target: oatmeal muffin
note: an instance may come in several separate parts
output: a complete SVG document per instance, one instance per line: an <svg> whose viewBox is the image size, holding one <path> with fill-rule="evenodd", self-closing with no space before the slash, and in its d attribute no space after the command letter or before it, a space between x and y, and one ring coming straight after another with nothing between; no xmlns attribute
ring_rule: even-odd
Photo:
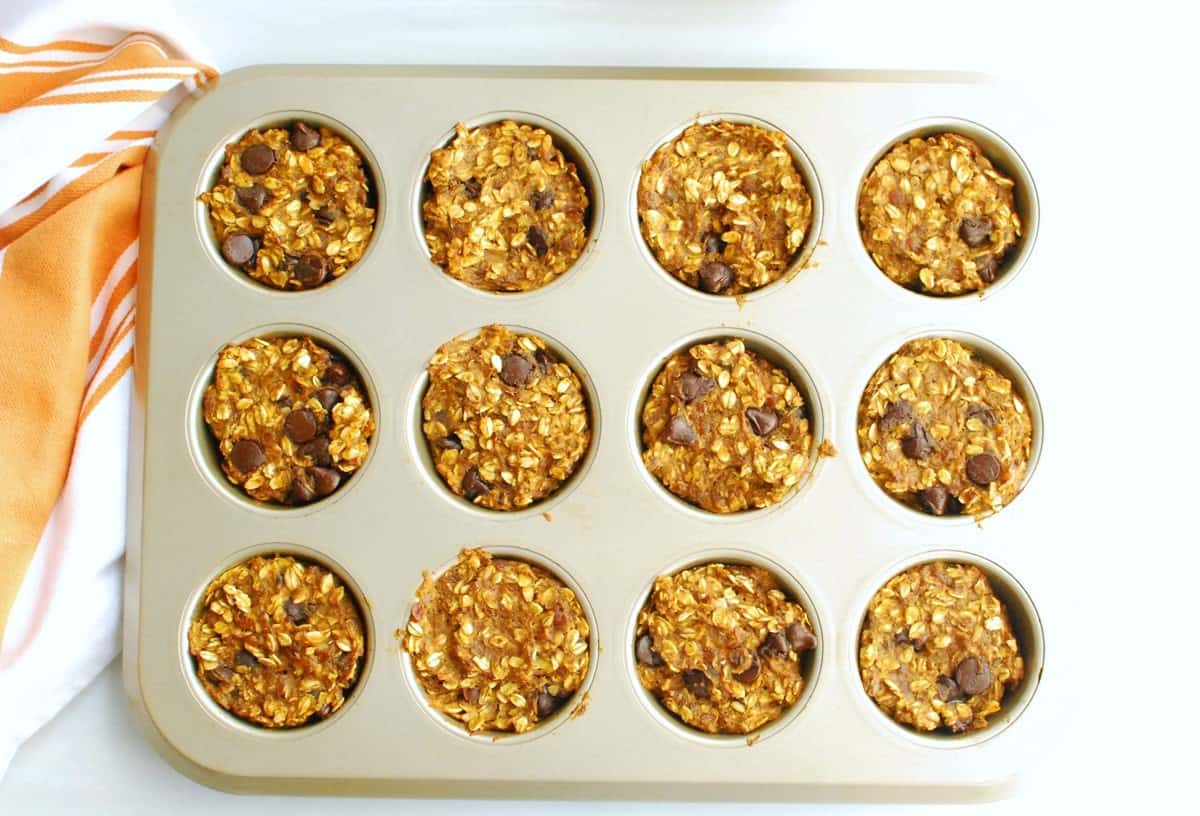
<svg viewBox="0 0 1200 816"><path fill-rule="evenodd" d="M712 513L728 513L775 504L796 488L809 470L813 442L803 396L785 372L746 348L741 338L700 344L671 356L653 381L642 411L643 462L652 474L673 494Z"/></svg>
<svg viewBox="0 0 1200 816"><path fill-rule="evenodd" d="M911 568L889 580L871 599L860 635L859 664L864 689L880 709L897 722L924 731L945 730L956 733L985 728L988 717L999 711L1006 692L1020 684L1025 672L1024 662L1004 604L995 596L986 575L973 565L937 561Z"/></svg>
<svg viewBox="0 0 1200 816"><path fill-rule="evenodd" d="M578 598L560 580L541 568L522 561L494 557L484 550L463 550L456 564L436 578L425 573L406 627L395 632L404 650L411 656L414 672L432 707L463 724L469 732L527 732L559 710L581 687L588 669L590 628Z"/></svg>
<svg viewBox="0 0 1200 816"><path fill-rule="evenodd" d="M678 137L662 146L643 165L638 187L638 217L643 238L664 270L692 287L711 294L736 295L752 291L780 279L799 250L812 223L812 201L782 133L747 124L721 121L687 127Z"/></svg>
<svg viewBox="0 0 1200 816"><path fill-rule="evenodd" d="M1021 234L1021 223L1014 207L1014 181L996 169L973 140L957 134L945 133L896 144L875 166L863 182L858 201L859 224L864 245L877 266L895 283L931 295L954 295L981 290L995 281L1006 254L1015 246Z"/></svg>
<svg viewBox="0 0 1200 816"><path fill-rule="evenodd" d="M423 397L423 429L437 471L452 492L478 505L493 510L512 510L526 507L552 494L572 475L592 442L588 402L578 374L551 352L540 337L516 334L505 327L491 324L472 336L455 338L438 349L428 365L429 385Z"/></svg>
<svg viewBox="0 0 1200 816"><path fill-rule="evenodd" d="M341 136L325 127L314 128L299 120L288 129L253 130L225 148L225 159L215 186L198 198L207 206L222 258L260 283L279 289L309 289L344 274L363 254L372 235L376 216L370 184L364 171L362 156Z"/></svg>
<svg viewBox="0 0 1200 816"><path fill-rule="evenodd" d="M1014 499L1023 486L1032 452L1033 427L1031 417L1012 382L958 341L937 337L916 339L905 344L874 373L863 394L858 411L858 440L863 460L872 478L894 499L937 516L962 513L981 518L1000 509Z"/></svg>
<svg viewBox="0 0 1200 816"><path fill-rule="evenodd" d="M708 733L746 734L776 720L798 700L805 684L801 662L806 653L816 648L816 639L804 608L786 595L773 575L761 567L711 563L657 578L647 603L639 613L633 647L640 684L686 725Z"/></svg>
<svg viewBox="0 0 1200 816"><path fill-rule="evenodd" d="M475 288L495 292L519 292L537 289L555 280L576 262L588 241L589 198L574 164L567 160L546 130L508 120L469 130L460 122L450 146L432 152L426 179L432 191L422 206L426 241L433 261L451 276Z"/></svg>
<svg viewBox="0 0 1200 816"><path fill-rule="evenodd" d="M228 479L257 501L294 505L305 504L329 495L364 464L375 425L361 382L349 363L306 337L260 337L223 348L218 357L214 377L204 393L203 416L218 443L222 468Z"/></svg>
<svg viewBox="0 0 1200 816"><path fill-rule="evenodd" d="M237 717L268 728L289 728L326 718L342 707L360 672L365 653L364 628L357 608L340 579L321 567L284 556L255 557L224 572L207 586L189 630L188 641L198 678L214 701Z"/></svg>

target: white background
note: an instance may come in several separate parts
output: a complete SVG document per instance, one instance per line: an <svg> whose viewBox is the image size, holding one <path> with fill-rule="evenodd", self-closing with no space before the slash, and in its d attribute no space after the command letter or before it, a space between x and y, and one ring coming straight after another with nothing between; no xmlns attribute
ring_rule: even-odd
<svg viewBox="0 0 1200 816"><path fill-rule="evenodd" d="M0 34L16 20L29 40L95 22L162 33L221 70L262 62L344 62L964 69L985 71L1020 89L1045 122L1035 168L1044 216L1037 249L1025 276L1046 276L1038 292L1055 300L1059 347L1047 355L1061 404L1054 406L1056 457L1076 475L1058 498L1060 512L1035 543L1052 596L1037 599L1057 636L1049 645L1052 672L1022 724L1028 750L1016 798L978 809L994 813L1183 805L1196 749L1197 660L1196 535L1191 518L1200 461L1195 341L1200 141L1194 120L1199 76L1195 22L1154 3L1067 6L1043 2L986 3L968 0L893 0L889 3L623 2L529 0L521 3L274 0L206 0L196 3L2 0ZM0 787L0 813L208 813L303 814L325 812L542 813L627 811L629 804L597 804L301 800L228 796L199 786L174 772L140 739L127 708L115 665L20 751ZM671 813L822 811L830 806L636 805L636 811ZM838 806L840 812L927 812L929 807Z"/></svg>

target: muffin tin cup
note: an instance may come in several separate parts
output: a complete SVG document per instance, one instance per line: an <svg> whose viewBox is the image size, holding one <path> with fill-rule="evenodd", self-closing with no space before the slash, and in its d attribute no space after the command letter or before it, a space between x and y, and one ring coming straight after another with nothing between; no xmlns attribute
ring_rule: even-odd
<svg viewBox="0 0 1200 816"><path fill-rule="evenodd" d="M180 633L180 669L198 705L224 727L253 740L286 741L314 736L330 726L356 702L356 693L367 681L373 667L376 639L372 618L364 612L367 608L361 588L342 566L332 561L327 555L303 546L281 542L253 545L233 554L198 585L189 601L184 605L179 619ZM344 704L329 716L318 721L288 728L269 728L241 718L218 704L209 694L198 677L196 659L191 655L188 637L191 624L200 609L200 602L209 584L228 570L256 556L291 556L299 561L316 565L329 571L343 583L359 612L363 625L364 654L355 683L346 690Z"/></svg>
<svg viewBox="0 0 1200 816"><path fill-rule="evenodd" d="M1012 283L1025 266L1034 249L1040 224L1040 204L1034 179L1025 161L1011 144L994 131L976 122L962 118L942 116L921 118L903 125L889 134L861 163L853 198L848 200L847 222L854 237L852 241L858 267L901 299L917 298L948 303L976 301L993 297ZM974 140L996 169L1014 181L1014 208L1021 220L1021 235L1016 244L1005 256L998 269L995 281L980 291L948 296L933 295L908 289L890 279L874 262L862 241L858 212L858 192L874 167L896 144L912 139L933 136L943 133L954 133Z"/></svg>
<svg viewBox="0 0 1200 816"><path fill-rule="evenodd" d="M362 138L344 122L321 113L308 110L293 109L276 111L254 118L228 133L224 140L216 144L201 173L193 196L198 232L205 237L204 249L214 265L223 270L235 281L260 294L274 294L292 297L306 297L338 284L351 275L369 259L374 248L374 237L383 225L388 214L386 195L379 182L383 174L374 153ZM232 265L222 257L218 240L209 215L209 207L197 198L211 189L218 180L225 158L225 144L239 141L246 132L256 129L287 128L298 119L310 125L327 128L341 136L356 149L361 159L376 216L372 238L361 257L340 276L311 289L284 290L257 281L241 269Z"/></svg>
<svg viewBox="0 0 1200 816"><path fill-rule="evenodd" d="M708 522L730 523L751 521L782 507L801 496L816 476L823 458L818 451L822 440L833 435L832 422L825 409L826 404L814 376L794 354L780 343L757 332L735 328L716 328L700 331L679 340L660 355L646 372L642 386L635 394L628 415L631 448L650 487L665 500L683 512ZM813 440L809 466L802 480L778 502L761 508L750 508L739 512L724 514L708 511L673 493L643 464L642 455L645 448L642 437L644 406L654 381L671 357L696 345L722 341L740 338L746 347L785 372L804 398Z"/></svg>
<svg viewBox="0 0 1200 816"><path fill-rule="evenodd" d="M750 748L790 727L803 727L795 722L801 717L817 686L826 652L826 632L815 603L802 581L782 565L746 549L719 548L695 553L662 569L648 580L629 615L629 622L622 641L629 680L649 714L665 728L682 738L704 746L720 748ZM763 567L777 578L790 599L800 604L808 615L818 646L800 658L805 685L797 701L783 712L779 718L747 734L709 734L690 726L677 717L641 684L637 670L637 660L634 652L638 616L648 601L655 581L659 576L672 575L684 570L714 563Z"/></svg>
<svg viewBox="0 0 1200 816"><path fill-rule="evenodd" d="M499 110L465 118L461 121L470 130L508 120L542 129L550 135L555 146L567 161L575 165L578 176L588 195L589 205L586 218L587 242L580 255L569 268L544 286L525 292L494 292L478 288L452 277L433 261L425 239L423 205L432 196L432 189L426 177L430 162L430 155L426 156L413 187L414 195L411 206L414 228L431 270L450 284L484 297L514 300L548 294L564 283L567 276L579 272L585 267L604 222L605 202L602 180L594 161L584 144L561 124L536 113L513 110ZM454 125L430 146L429 152L449 146L458 134Z"/></svg>
<svg viewBox="0 0 1200 816"><path fill-rule="evenodd" d="M543 569L559 580L574 593L582 608L590 629L589 642L589 665L579 689L553 714L530 730L520 734L496 731L468 732L463 723L437 710L430 704L416 673L411 656L401 647L400 652L402 671L410 691L433 719L456 736L481 744L498 746L519 745L547 735L570 721L578 710L585 711L599 658L601 636L597 629L596 617L588 598L574 578L560 565L528 549L510 546L484 547L492 555L498 558L525 562ZM455 557L429 574L436 579L458 562ZM406 627L412 609L412 604L398 628ZM414 585L412 595L418 587Z"/></svg>
<svg viewBox="0 0 1200 816"><path fill-rule="evenodd" d="M970 564L979 568L988 578L995 594L1005 606L1025 664L1025 675L1015 688L1009 690L1002 701L1000 711L988 717L987 727L960 734L921 731L897 722L876 705L859 683L857 698L864 716L892 738L906 741L923 749L944 750L966 750L999 736L1017 721L1031 703L1040 685L1044 666L1045 640L1041 617L1028 592L1014 576L994 561L966 551L950 550L934 550L913 555L894 563L863 584L854 608L858 615L849 622L846 631L855 634L845 642L843 660L847 661L847 673L860 676L858 658L861 631L871 598L894 576L911 568L936 561Z"/></svg>
<svg viewBox="0 0 1200 816"><path fill-rule="evenodd" d="M345 477L337 489L328 496L303 505L290 505L261 502L254 499L241 486L231 481L222 469L222 459L217 440L205 420L203 404L206 390L213 381L220 352L226 344L216 349L198 372L189 396L186 435L191 456L197 470L208 484L219 494L250 512L270 514L309 514L338 501L353 488L359 476L369 467L380 433L379 400L373 381L362 360L347 344L330 333L310 325L280 323L262 326L231 338L227 343L234 346L256 338L308 337L324 348L341 356L354 368L375 421L376 429L372 437L371 447L361 467Z"/></svg>
<svg viewBox="0 0 1200 816"><path fill-rule="evenodd" d="M919 526L930 525L954 528L988 523L989 519L1004 512L1019 500L1031 481L1042 454L1045 418L1040 398L1029 375L1016 359L996 343L977 334L957 329L926 328L904 333L879 348L862 374L858 400L846 405L846 423L854 435L854 445L851 451L856 460L855 472L860 489L885 513L906 524ZM1029 414L1032 424L1031 452L1020 492L1009 503L990 515L978 520L967 514L936 516L909 505L889 493L875 481L863 462L857 436L859 404L867 386L876 371L905 344L917 339L939 337L957 341L973 351L983 361L1010 380Z"/></svg>
<svg viewBox="0 0 1200 816"><path fill-rule="evenodd" d="M899 506L870 480L857 453L856 408L869 376L918 326L944 325L1013 343L1017 359L1036 373L1049 357L1053 299L959 299L960 311L934 299L898 296L880 272L863 280L861 242L842 214L851 213L864 163L882 141L934 110L991 123L1007 137L1041 125L991 87L946 75L531 68L523 69L358 66L272 66L234 71L178 108L152 148L145 178L126 570L124 676L132 707L158 750L183 773L212 786L245 792L514 798L967 801L1002 797L1025 760L1028 722L1001 738L963 741L951 756L880 721L848 656L879 567L937 550L954 550L1019 566L1034 595L1046 577L1030 566L1050 521L1056 487L1049 456L1023 498L979 526L932 519ZM394 634L405 626L422 573L445 568L463 548L479 548L544 565L580 592L594 632L586 691L544 724L520 736L471 735L429 708ZM632 206L641 163L665 139L714 110L750 113L792 137L810 158L815 212L811 253L791 279L740 298L715 298L670 281L649 259ZM714 557L767 565L808 608L820 641L803 700L752 738L711 739L682 725L645 694L631 669L634 619L655 576ZM225 567L260 552L285 552L330 567L353 588L369 637L364 670L345 706L326 721L278 733L246 724L217 708L196 681L183 638L199 592ZM552 496L517 513L484 510L451 494L433 468L419 420L428 360L441 343L492 323L539 336L580 375L589 396L592 445L571 479ZM494 295L456 283L430 262L418 210L430 151L444 144L457 120L473 125L507 117L546 127L576 161L595 205L588 248L575 266L550 285L526 294ZM719 516L688 505L662 488L641 462L640 411L648 386L669 353L702 340L737 337L787 371L806 396L813 425L814 469L789 497L766 509ZM367 254L340 280L302 293L261 287L221 262L196 195L210 184L227 142L258 126L299 119L329 125L351 138L371 166L381 214ZM362 377L378 425L364 466L332 496L297 509L260 506L230 484L219 467L199 407L218 352L226 344L265 334L304 334L345 355ZM1040 412L1023 372L1017 378L1039 427ZM840 452L817 457L826 440Z"/></svg>
<svg viewBox="0 0 1200 816"><path fill-rule="evenodd" d="M652 146L639 164L631 189L627 207L632 220L632 229L638 240L641 253L650 267L660 273L666 281L682 292L716 303L740 303L766 296L786 285L805 269L822 237L824 217L824 199L816 166L805 151L791 134L763 119L740 113L711 113L697 116L675 127ZM786 147L812 200L812 220L803 242L789 261L783 274L776 280L759 288L740 295L711 294L689 285L664 268L642 236L638 211L638 190L641 178L641 168L660 148L676 139L689 127L698 124L708 124L722 121L750 125L770 131L782 132L786 139Z"/></svg>

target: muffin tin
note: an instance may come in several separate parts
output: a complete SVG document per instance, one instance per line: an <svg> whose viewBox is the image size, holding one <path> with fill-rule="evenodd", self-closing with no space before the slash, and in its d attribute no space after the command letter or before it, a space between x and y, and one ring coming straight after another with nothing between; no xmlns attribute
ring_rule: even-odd
<svg viewBox="0 0 1200 816"><path fill-rule="evenodd" d="M526 69L281 66L244 69L225 76L179 109L151 152L144 194L126 592L125 675L128 694L154 745L181 772L217 788L253 792L432 796L681 799L987 799L1008 791L1031 735L1012 727L1040 684L1044 649L1041 623L1030 595L1001 564L1031 567L1051 506L1023 497L982 523L926 516L894 502L870 480L858 456L854 422L861 392L874 369L910 336L936 333L971 340L1025 392L1041 449L1044 420L1033 384L1044 347L1023 318L1020 287L1005 292L1034 247L1038 223L1036 190L1024 162L999 135L1024 138L1020 104L977 78L953 75L590 69ZM543 565L577 590L593 625L592 662L583 692L548 721L522 736L469 735L427 706L393 632L404 625L423 571L444 569L461 548L478 546ZM641 161L689 122L714 115L767 122L789 135L814 195L813 247L785 280L738 300L693 292L665 274L644 248L632 206ZM706 736L679 723L636 683L632 627L655 575L714 559L761 564L776 572L808 610L819 641L801 703L751 738ZM527 511L497 514L451 495L432 468L419 417L427 360L442 342L491 322L536 332L576 368L592 398L593 447L567 486ZM273 732L237 720L211 702L195 678L185 636L199 596L210 579L237 561L268 551L293 554L330 567L347 583L364 613L368 653L358 682L342 709L318 724ZM816 441L830 440L839 454L819 459L796 492L772 509L715 516L677 500L648 474L640 461L640 407L648 384L669 354L688 343L736 335L789 370L806 392ZM487 294L452 280L431 263L421 233L422 176L431 151L446 142L456 120L476 125L508 116L545 127L577 164L593 203L589 246L575 266L548 287L523 294ZM257 505L224 479L200 413L201 397L220 347L259 334L307 333L351 360L365 383L378 422L372 453L349 483L324 500L292 508ZM1010 611L1027 659L1027 678L985 730L956 736L919 734L893 723L867 699L857 675L857 637L866 602L887 578L908 565L939 556L982 564ZM336 128L360 149L376 186L378 219L370 248L344 276L313 291L281 292L262 287L220 259L199 195L215 178L225 145L250 129L299 119ZM985 296L934 299L899 288L874 267L859 241L855 212L858 183L885 147L911 133L942 128L971 134L1018 184L1025 237Z"/></svg>

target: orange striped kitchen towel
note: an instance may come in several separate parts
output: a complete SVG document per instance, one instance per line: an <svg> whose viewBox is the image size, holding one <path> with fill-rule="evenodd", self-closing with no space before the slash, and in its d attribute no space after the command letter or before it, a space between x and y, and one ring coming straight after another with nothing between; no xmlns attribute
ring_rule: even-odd
<svg viewBox="0 0 1200 816"><path fill-rule="evenodd" d="M174 58L151 36L135 34L102 42L65 40L26 46L0 37L0 680L0 776L19 743L50 718L117 653L121 562L124 545L129 411L142 166L149 144L172 107L216 74L209 67Z"/></svg>

